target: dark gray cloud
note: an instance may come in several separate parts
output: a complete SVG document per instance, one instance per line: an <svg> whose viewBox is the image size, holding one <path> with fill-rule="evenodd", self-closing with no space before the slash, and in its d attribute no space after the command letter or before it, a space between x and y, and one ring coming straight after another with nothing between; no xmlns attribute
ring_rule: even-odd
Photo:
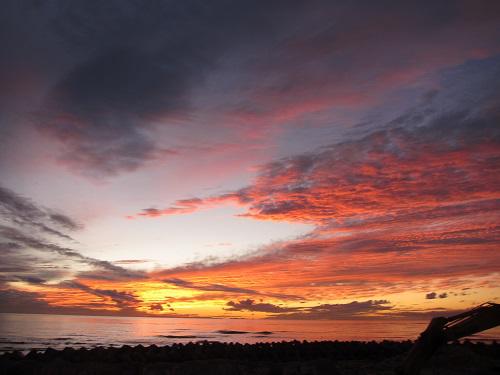
<svg viewBox="0 0 500 375"><path fill-rule="evenodd" d="M76 230L81 228L81 225L76 223L72 219L65 215L58 213L50 213L50 220L55 223L57 223L67 229L72 230Z"/></svg>
<svg viewBox="0 0 500 375"><path fill-rule="evenodd" d="M164 310L162 305L159 303L154 303L156 304L151 304L150 306L150 310L153 311L162 311Z"/></svg>
<svg viewBox="0 0 500 375"><path fill-rule="evenodd" d="M38 293L28 292L11 289L0 289L0 311L3 312L30 313L36 312L41 313L55 312L41 297Z"/></svg>
<svg viewBox="0 0 500 375"><path fill-rule="evenodd" d="M22 248L22 246L14 242L8 242L4 243L0 243L0 252L1 250L4 254L8 254L10 253L14 250L18 250Z"/></svg>
<svg viewBox="0 0 500 375"><path fill-rule="evenodd" d="M146 162L176 153L175 145L158 143L152 124L161 119L162 127L169 129L172 120L189 117L198 110L193 102L194 92L202 93L207 106L214 111L255 118L317 101L318 97L345 103L374 86L375 94L399 78L467 60L478 50L491 52L498 38L498 6L492 3L459 7L453 2L398 3L390 1L382 7L364 3L317 1L212 1L208 4L200 0L172 1L106 1L80 0L69 2L58 0L48 2L7 0L2 3L0 51L5 58L0 65L0 104L9 114L30 113L38 129L61 144L60 159L67 165L86 174L106 176L137 169ZM205 126L202 120L198 130Z"/></svg>
<svg viewBox="0 0 500 375"><path fill-rule="evenodd" d="M165 305L169 311L174 312L176 311L168 301L165 301L161 303L152 303L149 308L150 311L165 311L165 309L163 306Z"/></svg>
<svg viewBox="0 0 500 375"><path fill-rule="evenodd" d="M437 295L437 293L433 292L429 292L431 293L427 293L425 297L427 298L425 299L435 299Z"/></svg>
<svg viewBox="0 0 500 375"><path fill-rule="evenodd" d="M448 293L444 292L442 293L430 292L425 295L426 299L435 299L440 298L438 299L443 299L448 297Z"/></svg>
<svg viewBox="0 0 500 375"><path fill-rule="evenodd" d="M389 312L393 307L388 300L368 300L366 301L355 301L344 304L324 304L308 308L303 311L277 316L280 318L293 319L323 319L327 320L334 319L348 319L361 317L382 312Z"/></svg>
<svg viewBox="0 0 500 375"><path fill-rule="evenodd" d="M145 273L138 271L132 271L109 262L82 255L79 251L27 235L16 228L0 225L0 234L1 244L9 249L9 253L5 255L4 264L10 266L0 271L1 277L6 281L23 281L33 283L41 283L71 277L76 275L91 279L111 280L128 279L140 279L146 277Z"/></svg>
<svg viewBox="0 0 500 375"><path fill-rule="evenodd" d="M0 288L0 312L4 313L20 313L61 314L84 315L116 315L116 311L106 310L107 303L103 302L79 303L72 306L54 306L45 301L42 294L7 288ZM88 291L90 293L102 297L111 297L111 295L119 302L115 303L120 307L121 312L129 316L147 316L148 314L138 312L132 308L134 302L125 296L121 296L117 294L107 293L111 291L97 292L93 293Z"/></svg>
<svg viewBox="0 0 500 375"><path fill-rule="evenodd" d="M3 261L4 265L0 267L0 283L4 284L12 282L20 282L38 285L45 285L49 282L66 278L71 277L74 273L69 270L67 265L52 265L48 263L52 260L42 256L38 256L19 251L14 254L4 255Z"/></svg>
<svg viewBox="0 0 500 375"><path fill-rule="evenodd" d="M40 206L29 200L5 188L0 187L0 248L3 254L2 266L0 270L0 281L5 283L20 281L33 284L43 284L51 281L64 279L78 274L92 278L98 278L112 280L120 279L141 278L145 277L144 273L137 271L131 271L109 262L82 255L79 251L71 247L61 244L61 242L71 242L74 246L75 242L70 235L73 231L78 230L81 226L68 216Z"/></svg>
<svg viewBox="0 0 500 375"><path fill-rule="evenodd" d="M114 2L109 3L80 1L68 7L57 1L52 12L53 40L62 42L70 53L83 56L60 78L37 115L41 131L60 141L63 146L62 162L93 175L110 175L136 169L147 161L175 154L176 150L156 144L149 131L151 122L159 119L163 121L184 116L190 107L189 94L191 89L201 85L207 72L215 69L217 57L231 46L266 34L273 25L264 18L264 11L271 11L275 6L264 6L258 2L250 4L219 1L207 6L197 1L177 2L151 2L147 5L137 1ZM245 29L252 21L257 22L250 34Z"/></svg>
<svg viewBox="0 0 500 375"><path fill-rule="evenodd" d="M260 302L256 302L252 299L247 299L245 300L241 300L237 302L230 301L226 304L227 308L224 310L231 311L244 311L259 312L274 313L272 314L281 313L287 313L296 311L301 308L290 307L289 308L276 305L269 303Z"/></svg>
<svg viewBox="0 0 500 375"><path fill-rule="evenodd" d="M151 137L142 129L143 115L129 112L132 106L126 96L128 94L139 103L149 103L150 99L144 96L148 91L140 85L136 87L127 78L135 75L139 72L146 72L158 87L162 87L161 79L155 76L156 72L147 66L142 66L130 61L130 66L119 67L130 59L127 54L117 54L109 58L111 62L104 62L102 66L83 66L84 72L76 72L58 87L57 99L53 99L56 104L51 104L57 108L65 108L67 113L59 113L55 110L49 111L45 114L41 113L39 118L43 121L39 128L42 132L58 139L64 146L60 159L63 163L82 171L90 170L92 175L110 175L136 169L146 161L176 155L176 151L169 148L163 148L156 145ZM138 82L148 83L145 77L139 77ZM124 85L131 85L131 87L121 87ZM162 109L167 110L166 104ZM112 97L114 93L118 98ZM136 60L142 61L141 57Z"/></svg>
<svg viewBox="0 0 500 375"><path fill-rule="evenodd" d="M63 306L53 306L44 300L43 295L38 293L6 288L0 288L0 312L13 313L26 313L30 314L34 313L47 314L76 314L85 315L106 314L106 310L99 311L94 308L98 306L97 304L89 305L84 305L86 304L71 307Z"/></svg>
<svg viewBox="0 0 500 375"><path fill-rule="evenodd" d="M0 186L0 219L11 223L15 225L34 228L46 234L53 235L66 239L72 239L66 232L80 229L81 225L77 223L69 217L61 213L54 212L46 208L37 205L25 198L4 187Z"/></svg>
<svg viewBox="0 0 500 375"><path fill-rule="evenodd" d="M284 307L269 303L262 302L258 303L251 299L247 299L236 302L230 301L225 305L230 306L225 310L232 311L240 311L263 312L270 313L273 318L280 319L323 319L327 320L332 319L349 319L367 316L381 312L387 312L391 310L392 306L389 301L385 300L354 301L349 303L341 304L325 304L309 307Z"/></svg>
<svg viewBox="0 0 500 375"><path fill-rule="evenodd" d="M117 307L124 309L132 308L140 302L134 295L129 293L115 290L92 288L86 285L76 281L67 281L60 284L60 286L70 288L78 289L93 295L100 297L109 298L116 303Z"/></svg>

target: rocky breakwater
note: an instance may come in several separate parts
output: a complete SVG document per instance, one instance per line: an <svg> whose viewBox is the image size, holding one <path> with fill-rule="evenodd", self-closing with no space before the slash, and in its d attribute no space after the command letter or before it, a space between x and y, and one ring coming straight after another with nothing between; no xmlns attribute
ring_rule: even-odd
<svg viewBox="0 0 500 375"><path fill-rule="evenodd" d="M45 375L161 375L229 374L248 375L264 375L377 374L393 374L412 344L411 342L339 342L335 341L319 342L290 342L247 344L209 342L178 344L167 346L124 346L120 348L66 348L62 350L47 349L41 351L33 350L26 354L16 352L4 353L0 358L0 374ZM461 353L459 357L477 365L488 363L493 372L499 363L494 358L500 358L500 345L496 344L489 345L468 343L445 346L441 359L445 364L440 373L445 374L449 365L443 355L448 355L445 350ZM477 372L485 375L490 372ZM471 371L463 373L475 374Z"/></svg>

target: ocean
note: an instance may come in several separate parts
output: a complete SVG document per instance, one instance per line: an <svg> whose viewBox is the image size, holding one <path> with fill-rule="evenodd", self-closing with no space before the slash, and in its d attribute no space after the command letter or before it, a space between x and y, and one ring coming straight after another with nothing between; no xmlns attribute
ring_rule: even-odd
<svg viewBox="0 0 500 375"><path fill-rule="evenodd" d="M16 350L24 351L48 348L61 349L68 346L77 348L82 347L90 348L98 346L109 347L127 345L134 346L140 344L145 346L153 344L164 345L201 341L206 340L211 341L247 343L298 340L338 340L342 341L355 340L361 341L404 340L417 338L427 325L429 321L409 320L340 320L332 321L280 320L221 319L137 317L113 317L0 313L0 352ZM500 327L472 336L473 340L490 341L500 339Z"/></svg>

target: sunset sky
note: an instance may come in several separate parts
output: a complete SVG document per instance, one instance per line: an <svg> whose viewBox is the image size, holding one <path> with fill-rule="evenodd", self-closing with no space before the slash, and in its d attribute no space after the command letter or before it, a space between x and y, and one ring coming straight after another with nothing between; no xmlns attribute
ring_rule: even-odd
<svg viewBox="0 0 500 375"><path fill-rule="evenodd" d="M500 1L259 1L7 0L1 2L0 25L0 311L134 316L279 318L286 319L415 318L451 313L488 301L500 301Z"/></svg>

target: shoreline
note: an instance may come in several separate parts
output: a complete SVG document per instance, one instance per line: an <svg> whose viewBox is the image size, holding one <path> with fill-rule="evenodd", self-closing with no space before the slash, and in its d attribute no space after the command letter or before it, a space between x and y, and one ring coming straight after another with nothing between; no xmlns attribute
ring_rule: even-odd
<svg viewBox="0 0 500 375"><path fill-rule="evenodd" d="M0 374L72 374L128 374L132 375L181 374L344 374L392 374L401 364L413 344L411 340L403 341L386 341L381 342L369 341L305 341L268 342L250 344L203 341L195 343L179 343L163 346L144 346L98 347L90 349L67 347L61 350L49 348L42 350L33 350L24 355L19 352L6 352L0 356ZM429 368L438 369L440 374L470 374L479 373L483 374L496 373L500 367L500 343L495 342L489 343L464 341L448 344L442 347L429 364Z"/></svg>

